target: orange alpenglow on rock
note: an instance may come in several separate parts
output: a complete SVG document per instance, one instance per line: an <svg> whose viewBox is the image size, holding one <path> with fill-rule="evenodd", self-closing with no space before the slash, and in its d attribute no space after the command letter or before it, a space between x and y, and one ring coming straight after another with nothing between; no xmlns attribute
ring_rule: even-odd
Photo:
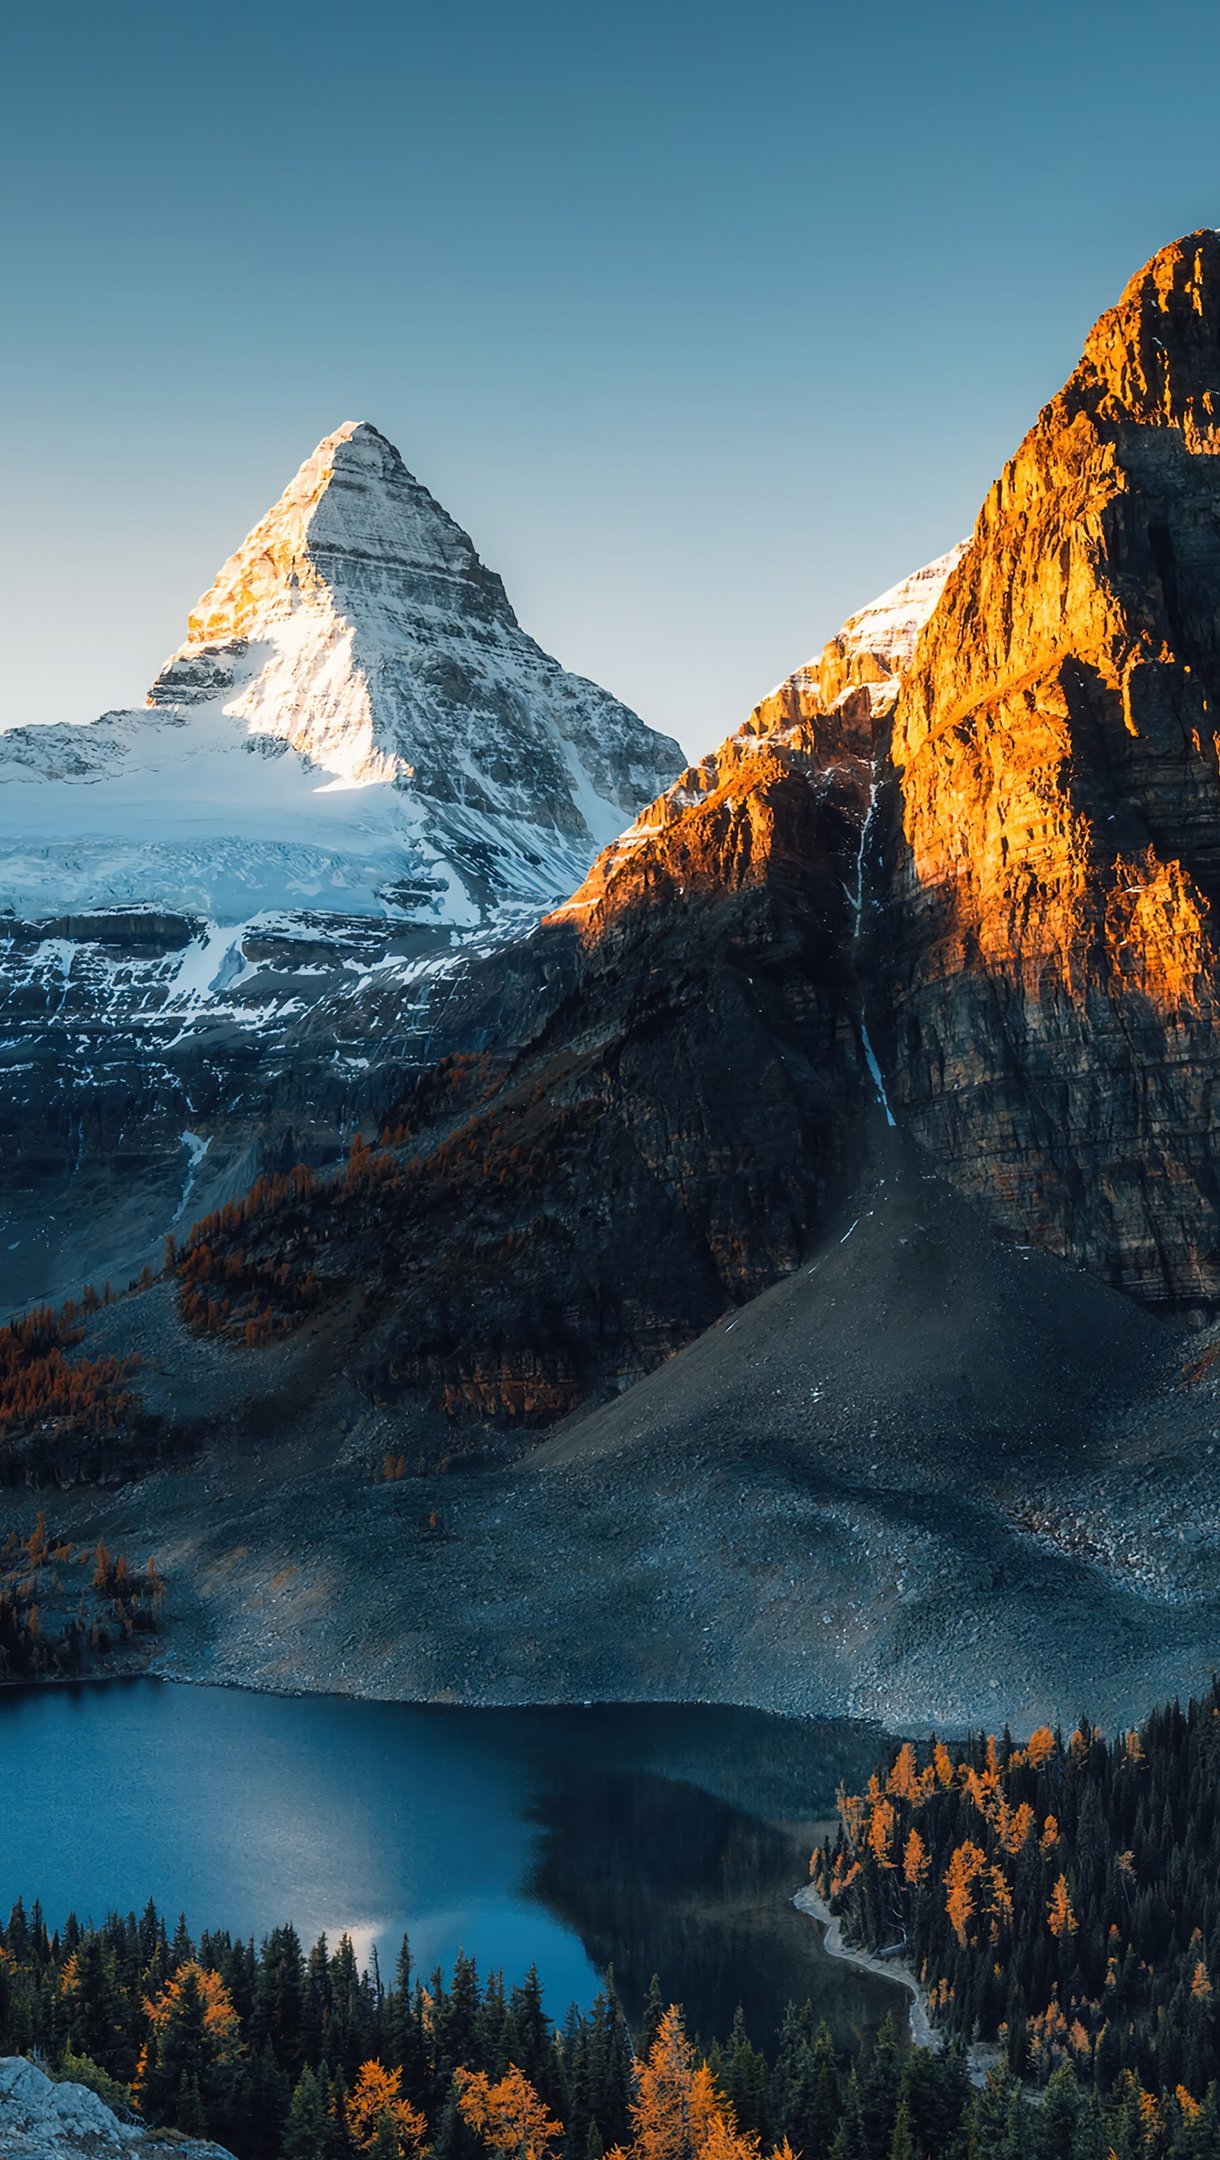
<svg viewBox="0 0 1220 2160"><path fill-rule="evenodd" d="M841 860L854 879L861 834L872 801L878 723L892 711L903 668L909 664L919 633L964 549L965 542L907 578L851 617L815 660L796 670L760 701L739 731L674 782L597 858L582 886L548 921L569 923L593 943L628 910L761 885L776 874L792 883L808 880L810 865Z"/></svg>
<svg viewBox="0 0 1220 2160"><path fill-rule="evenodd" d="M1177 1307L1220 1301L1220 1193L1213 1175L1211 1102L1220 1079L1215 905L1220 895L1220 233L1198 232L1160 252L1097 325L1067 386L1046 407L988 495L971 538L852 618L819 657L777 686L721 750L685 772L605 852L557 915L588 946L623 937L631 919L767 889L846 894L841 920L819 901L824 939L837 948L844 1038L854 1034L869 1093L998 1224L1089 1269L1146 1304Z"/></svg>
<svg viewBox="0 0 1220 2160"><path fill-rule="evenodd" d="M904 677L892 724L890 775L874 826L884 909L874 1030L894 1109L958 1185L1003 1222L1150 1303L1178 1305L1220 1297L1220 1223L1214 1175L1211 1104L1220 1074L1215 903L1220 890L1220 233L1197 232L1158 253L1093 330L1075 374L1042 413L991 491Z"/></svg>

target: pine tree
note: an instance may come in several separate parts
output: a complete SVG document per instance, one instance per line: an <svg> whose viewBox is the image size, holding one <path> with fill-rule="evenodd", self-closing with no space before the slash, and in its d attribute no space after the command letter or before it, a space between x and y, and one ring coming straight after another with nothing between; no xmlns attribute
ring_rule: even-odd
<svg viewBox="0 0 1220 2160"><path fill-rule="evenodd" d="M898 2099L902 2068L897 2035L892 2015L887 2014L877 2032L861 2080L862 2111L866 2143L871 2160L888 2160Z"/></svg>
<svg viewBox="0 0 1220 2160"><path fill-rule="evenodd" d="M640 2055L644 2060L650 2056L656 2043L665 2009L658 1975L654 1972L649 1983L642 2017L640 2039Z"/></svg>
<svg viewBox="0 0 1220 2160"><path fill-rule="evenodd" d="M831 2147L831 2160L870 2160L859 2082L854 2066L848 2075L843 2097L842 2109Z"/></svg>
<svg viewBox="0 0 1220 2160"><path fill-rule="evenodd" d="M905 2092L900 2095L897 2107L889 2150L889 2160L917 2160L917 2149L913 2132L909 2101Z"/></svg>
<svg viewBox="0 0 1220 2160"><path fill-rule="evenodd" d="M294 2090L283 2139L283 2160L328 2160L330 2135L324 2090L313 2068L307 2065L302 2072Z"/></svg>

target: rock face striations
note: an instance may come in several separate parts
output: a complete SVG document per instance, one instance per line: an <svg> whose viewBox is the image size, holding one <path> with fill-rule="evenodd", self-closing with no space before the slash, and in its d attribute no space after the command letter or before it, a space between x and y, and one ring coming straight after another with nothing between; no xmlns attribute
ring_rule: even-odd
<svg viewBox="0 0 1220 2160"><path fill-rule="evenodd" d="M1213 1302L1220 1293L1220 1200L1215 1135L1220 1065L1215 907L1220 896L1220 235L1205 231L1163 250L1095 327L1076 373L1043 412L987 498L971 541L921 639L897 703L869 873L877 896L870 1009L896 1113L958 1185L1004 1223L1154 1306Z"/></svg>
<svg viewBox="0 0 1220 2160"><path fill-rule="evenodd" d="M265 913L329 911L434 929L473 928L510 900L537 908L562 896L596 852L678 766L680 751L597 686L568 674L520 629L500 581L375 427L350 422L325 439L225 566L190 616L186 641L160 671L143 712L109 714L91 726L17 729L0 738L0 906L26 920L150 906L233 926Z"/></svg>
<svg viewBox="0 0 1220 2160"><path fill-rule="evenodd" d="M572 888L596 852L680 766L680 751L597 686L568 674L520 629L499 579L377 430L361 422L328 436L218 575L140 711L111 713L89 726L21 728L0 735L0 1061L5 1072L0 1287L9 1302L76 1289L87 1276L127 1276L157 1254L161 1234L285 1157L321 1160L401 1085L413 1063L445 1048L440 1009L467 952L504 942Z"/></svg>
<svg viewBox="0 0 1220 2160"><path fill-rule="evenodd" d="M719 752L682 774L599 859L581 888L525 942L470 970L447 1006L448 1064L386 1115L382 1144L353 1158L342 1178L300 1193L291 1188L200 1225L178 1262L182 1311L192 1327L239 1343L305 1324L301 1355L356 1374L372 1402L398 1410L421 1398L458 1428L446 1445L460 1454L470 1422L538 1426L638 1380L731 1307L743 1304L796 1264L864 1162L873 1096L855 971L862 834L871 797L873 731L896 693L895 669L940 590L953 558L944 558L848 625L821 659L767 699Z"/></svg>

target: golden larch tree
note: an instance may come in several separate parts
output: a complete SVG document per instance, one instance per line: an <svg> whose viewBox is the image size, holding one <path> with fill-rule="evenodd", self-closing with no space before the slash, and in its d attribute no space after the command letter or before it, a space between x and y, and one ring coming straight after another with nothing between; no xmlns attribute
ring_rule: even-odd
<svg viewBox="0 0 1220 2160"><path fill-rule="evenodd" d="M423 2150L427 2134L426 2118L401 2093L401 2070L388 2070L378 2059L370 2059L361 2066L355 2085L346 2102L345 2119L349 2136L358 2153L372 2152L387 2124L400 2160L414 2160Z"/></svg>
<svg viewBox="0 0 1220 2160"><path fill-rule="evenodd" d="M946 1889L946 1911L960 1946L966 1947L966 1926L974 1913L973 1882L985 1863L985 1853L970 1840L954 1849L944 1878Z"/></svg>
<svg viewBox="0 0 1220 2160"><path fill-rule="evenodd" d="M886 1792L893 1798L916 1802L922 1795L915 1748L908 1740L901 1747L886 1781Z"/></svg>
<svg viewBox="0 0 1220 2160"><path fill-rule="evenodd" d="M499 2160L554 2160L564 2133L563 2124L552 2117L531 2083L512 2063L503 2077L494 2083L483 2073L460 2068L453 2074L461 2116Z"/></svg>
<svg viewBox="0 0 1220 2160"><path fill-rule="evenodd" d="M1060 1873L1053 1888L1048 1908L1048 1924L1052 1933L1060 1940L1076 1931L1078 1924L1071 1905L1066 1876Z"/></svg>
<svg viewBox="0 0 1220 2160"><path fill-rule="evenodd" d="M637 2064L638 2091L631 2108L634 2135L632 2145L633 2160L699 2160L714 2138L718 2149L736 2132L731 2111L720 2095L707 2064L696 2064L679 2008L672 2004L663 2016L647 2060Z"/></svg>
<svg viewBox="0 0 1220 2160"><path fill-rule="evenodd" d="M883 1798L877 1798L873 1805L868 1827L867 1842L874 1859L880 1867L887 1869L893 1866L890 1851L896 1820L895 1810L891 1802Z"/></svg>
<svg viewBox="0 0 1220 2160"><path fill-rule="evenodd" d="M912 1826L905 1842L903 1861L903 1877L906 1884L917 1887L923 1883L929 1871L930 1859L923 1839L918 1830Z"/></svg>

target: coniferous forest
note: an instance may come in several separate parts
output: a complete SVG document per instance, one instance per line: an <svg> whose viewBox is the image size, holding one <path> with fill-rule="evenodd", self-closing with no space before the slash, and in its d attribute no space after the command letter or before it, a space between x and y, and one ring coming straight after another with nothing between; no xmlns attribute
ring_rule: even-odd
<svg viewBox="0 0 1220 2160"><path fill-rule="evenodd" d="M840 1796L840 1831L814 1858L814 1878L852 1943L901 1954L923 1985L934 2020L952 2036L998 2042L1013 2074L1039 2083L1064 2070L1105 2095L1135 2078L1150 2112L1174 2107L1192 2118L1220 2073L1220 2026L1215 1983L1220 1974L1220 1690L1215 1683L1202 1701L1160 1708L1139 1728L1108 1739L1086 1721L1068 1736L1042 1728L1023 1745L979 1734L955 1750L938 1741L898 1746L862 1794Z"/></svg>
<svg viewBox="0 0 1220 2160"><path fill-rule="evenodd" d="M0 1933L0 2053L28 2052L140 2119L215 2139L250 2160L599 2160L602 2154L646 2160L913 2160L920 2154L1042 2150L1010 2143L1024 2125L1014 2084L973 2096L960 2046L940 2056L903 2047L889 2018L857 2062L843 2063L806 2005L788 2010L773 2060L752 2047L741 2013L725 2041L700 2045L654 1984L638 2033L630 2033L610 1981L590 2012L551 2021L534 1973L512 1989L459 1957L450 1978L414 1976L405 1941L391 1985L359 1966L349 1937L304 1951L291 1926L278 1927L258 1948L224 1933L191 1938L183 1921L170 1933L154 1908L86 1930L73 1922L51 1935L38 1910L18 1904ZM1010 2145L995 2143L989 2125L1002 2126Z"/></svg>
<svg viewBox="0 0 1220 2160"><path fill-rule="evenodd" d="M750 2044L748 2006L727 2036L699 2039L654 1985L638 2031L630 2032L610 1979L590 2012L550 2017L534 1972L512 1988L460 1956L450 1976L415 1974L405 1939L392 1980L360 1967L350 1938L305 1950L289 1924L261 1942L167 1927L156 1910L50 1932L39 1910L18 1904L0 1933L0 2053L30 2053L144 2120L215 2138L246 2160L601 2160L794 2160L1220 2160L1220 2026L1212 1977L1220 1957L1220 1688L1198 1703L1161 1709L1140 1728L1109 1741L1086 1722L1073 1732L896 1746L862 1793L840 1795L840 1831L812 1856L813 1877L855 1945L900 1957L918 1975L943 2046L909 2047L890 2018L852 2059L842 2059L807 2004L790 2006L770 2058Z"/></svg>

